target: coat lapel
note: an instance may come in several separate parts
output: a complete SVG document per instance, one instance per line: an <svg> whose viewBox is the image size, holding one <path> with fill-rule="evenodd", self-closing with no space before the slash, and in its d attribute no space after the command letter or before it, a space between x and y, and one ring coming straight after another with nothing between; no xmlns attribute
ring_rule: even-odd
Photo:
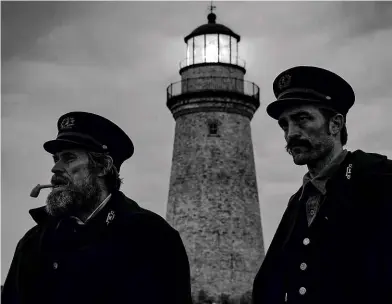
<svg viewBox="0 0 392 304"><path fill-rule="evenodd" d="M339 169L336 173L334 177L329 180L326 187L327 189L327 199L325 203L324 210L320 210L320 215L328 218L337 216L338 214L340 215L345 214L351 210L354 206L355 201L354 196L353 185L356 180L356 173L357 165L353 162L352 158L352 154L350 151L346 158L342 163Z"/></svg>

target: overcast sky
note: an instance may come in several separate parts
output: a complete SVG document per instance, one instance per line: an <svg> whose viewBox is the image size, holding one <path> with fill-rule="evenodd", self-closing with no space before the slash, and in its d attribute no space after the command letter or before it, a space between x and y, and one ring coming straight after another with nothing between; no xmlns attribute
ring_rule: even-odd
<svg viewBox="0 0 392 304"><path fill-rule="evenodd" d="M52 157L41 148L44 142L57 136L56 124L58 117L67 112L76 110L89 111L105 116L120 125L135 142L135 155L123 164L121 171L124 179L123 191L142 206L165 217L170 173L175 122L166 106L166 88L172 82L179 81L178 64L186 55L184 36L206 21L208 2L73 2L43 3L2 2L2 72L1 102L2 144L1 201L2 205L1 282L5 279L17 242L34 224L27 211L44 204L48 190L43 190L39 199L30 198L29 193L36 184L48 182L51 176ZM299 187L306 168L295 166L284 148L284 138L276 122L267 116L264 108L273 100L272 81L283 70L296 65L314 65L333 70L347 80L356 91L356 102L348 116L348 149L380 153L392 158L391 120L392 106L392 2L217 2L217 22L225 24L241 36L239 54L247 63L246 79L260 85L261 105L251 122L265 246L268 247L290 197Z"/></svg>

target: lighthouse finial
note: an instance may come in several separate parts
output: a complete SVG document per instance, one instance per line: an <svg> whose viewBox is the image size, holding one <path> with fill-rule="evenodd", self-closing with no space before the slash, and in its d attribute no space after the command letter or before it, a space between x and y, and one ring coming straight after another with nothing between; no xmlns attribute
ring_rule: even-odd
<svg viewBox="0 0 392 304"><path fill-rule="evenodd" d="M209 7L210 13L213 13L213 10L216 9L216 6L213 5L213 1L211 0L211 3Z"/></svg>
<svg viewBox="0 0 392 304"><path fill-rule="evenodd" d="M215 8L216 10L216 6L213 5L213 1L211 1L211 5L209 7L210 13L208 15L208 23L215 23L216 17L216 16L213 11L214 11Z"/></svg>

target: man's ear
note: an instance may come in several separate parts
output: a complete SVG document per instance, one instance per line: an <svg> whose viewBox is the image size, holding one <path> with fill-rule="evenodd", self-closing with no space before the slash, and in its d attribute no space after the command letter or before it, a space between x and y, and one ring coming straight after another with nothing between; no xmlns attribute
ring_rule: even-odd
<svg viewBox="0 0 392 304"><path fill-rule="evenodd" d="M106 155L104 164L103 165L101 172L97 175L100 177L102 177L108 174L110 171L113 165L113 160L111 156L107 155Z"/></svg>
<svg viewBox="0 0 392 304"><path fill-rule="evenodd" d="M330 119L329 124L329 130L332 135L336 135L339 134L343 127L345 122L344 123L344 119L343 115L339 114L336 114Z"/></svg>

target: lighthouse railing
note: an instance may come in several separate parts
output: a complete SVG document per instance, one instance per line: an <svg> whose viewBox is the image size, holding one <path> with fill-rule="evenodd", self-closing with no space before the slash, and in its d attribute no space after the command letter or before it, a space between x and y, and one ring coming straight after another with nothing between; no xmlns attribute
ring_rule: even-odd
<svg viewBox="0 0 392 304"><path fill-rule="evenodd" d="M209 76L204 77L189 78L170 84L167 89L167 99L171 99L172 97L187 93L207 91L219 91L234 92L250 96L258 100L259 98L259 87L255 83L238 78L229 77Z"/></svg>

